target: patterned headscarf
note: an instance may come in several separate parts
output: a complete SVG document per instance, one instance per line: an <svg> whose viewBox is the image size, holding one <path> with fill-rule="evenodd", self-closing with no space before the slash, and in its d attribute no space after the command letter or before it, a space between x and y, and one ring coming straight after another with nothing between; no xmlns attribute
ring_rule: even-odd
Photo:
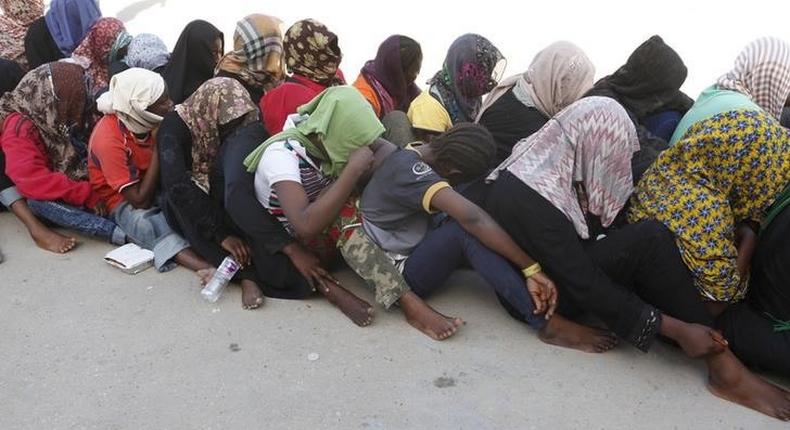
<svg viewBox="0 0 790 430"><path fill-rule="evenodd" d="M448 112L454 124L460 122L469 122L474 120L481 106L482 96L491 91L496 86L500 76L496 76L498 63L505 58L500 52L488 39L476 34L465 34L454 41L449 49L442 69L432 79L427 82L431 87L430 91L439 96L442 104Z"/></svg>
<svg viewBox="0 0 790 430"><path fill-rule="evenodd" d="M15 112L24 115L34 123L44 142L46 153L54 171L62 172L74 180L85 180L87 176L85 151L74 146L71 141L71 127L79 128L84 126L86 108L88 101L83 69L78 65L61 62L56 62L41 66L28 73L13 91L7 93L0 98L0 128L8 115Z"/></svg>
<svg viewBox="0 0 790 430"><path fill-rule="evenodd" d="M313 19L307 19L296 22L286 32L283 41L285 61L289 73L300 75L320 84L328 86L341 83L337 77L338 68L342 58L342 53L338 43L338 37L323 24Z"/></svg>
<svg viewBox="0 0 790 430"><path fill-rule="evenodd" d="M191 132L192 138L192 179L199 187L208 192L209 188L209 174L219 146L221 145L219 127L240 118L245 117L240 125L256 121L258 112L247 91L239 82L231 78L218 77L207 81L191 96L183 103L176 106L176 112L187 125Z"/></svg>
<svg viewBox="0 0 790 430"><path fill-rule="evenodd" d="M3 58L18 62L23 68L27 69L27 60L25 54L24 41L28 27L37 19L43 15L44 8L42 0L0 0L0 8L4 12L0 19L0 58Z"/></svg>
<svg viewBox="0 0 790 430"><path fill-rule="evenodd" d="M143 134L152 131L164 118L146 110L161 98L165 91L165 83L163 78L157 73L141 68L131 68L113 76L111 80L109 90L100 97L97 101L98 110L105 114L115 114L131 132L139 134Z"/></svg>
<svg viewBox="0 0 790 430"><path fill-rule="evenodd" d="M237 23L234 35L234 50L223 57L217 67L217 71L224 71L237 76L251 87L265 89L268 85L275 86L281 82L284 76L284 67L282 59L283 45L283 38L281 29L282 21L277 18L260 14L254 14L246 17Z"/></svg>
<svg viewBox="0 0 790 430"><path fill-rule="evenodd" d="M733 69L719 79L717 84L720 88L736 91L747 95L758 105L775 118L779 119L783 108L790 92L790 45L783 40L772 37L765 37L756 40L747 45L737 58Z"/></svg>
<svg viewBox="0 0 790 430"><path fill-rule="evenodd" d="M125 61L128 66L133 68L137 67L149 70L154 70L166 65L168 63L170 56L169 50L163 41L156 35L147 33L143 33L134 37L130 43Z"/></svg>
<svg viewBox="0 0 790 430"><path fill-rule="evenodd" d="M516 75L506 79L496 87L486 99L478 115L478 121L483 113L509 90L515 87L514 93L519 100L526 105L536 108L547 117L550 118L569 105L579 99L593 86L595 69L593 64L583 51L578 47L570 42L560 41L550 45L538 53L534 58L528 70L520 75Z"/></svg>
<svg viewBox="0 0 790 430"><path fill-rule="evenodd" d="M131 42L132 38L126 31L123 23L115 18L101 18L96 22L82 42L73 53L73 59L87 70L87 74L91 79L90 94L95 95L109 85L108 65L117 60L117 53Z"/></svg>
<svg viewBox="0 0 790 430"><path fill-rule="evenodd" d="M550 202L568 218L581 238L588 239L587 213L599 216L603 227L610 226L631 195L634 187L631 166L632 154L640 149L635 126L622 106L612 99L601 97L588 97L575 102L554 117L536 133L521 141L514 147L512 155L507 159L489 176L489 180L497 179L499 171L506 169Z"/></svg>

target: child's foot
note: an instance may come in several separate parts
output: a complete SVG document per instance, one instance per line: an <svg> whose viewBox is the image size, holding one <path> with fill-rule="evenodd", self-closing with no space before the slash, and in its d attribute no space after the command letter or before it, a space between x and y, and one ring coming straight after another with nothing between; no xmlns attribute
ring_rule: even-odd
<svg viewBox="0 0 790 430"><path fill-rule="evenodd" d="M591 353L602 353L608 351L613 348L618 344L618 339L614 334L608 331L589 327L573 322L559 315L555 314L538 333L539 339L548 344L569 348Z"/></svg>
<svg viewBox="0 0 790 430"><path fill-rule="evenodd" d="M446 316L436 311L432 308L413 292L409 291L401 296L399 302L408 323L433 339L439 341L444 340L455 334L464 322L459 318Z"/></svg>
<svg viewBox="0 0 790 430"><path fill-rule="evenodd" d="M672 337L681 347L686 354L692 358L698 358L713 354L718 354L724 352L727 348L727 342L718 332L711 328L700 324L696 324L682 323L682 329L677 331Z"/></svg>
<svg viewBox="0 0 790 430"><path fill-rule="evenodd" d="M373 319L373 308L369 303L359 298L341 286L328 281L324 281L318 287L318 291L322 293L330 302L337 307L358 326L364 327L370 325Z"/></svg>
<svg viewBox="0 0 790 430"><path fill-rule="evenodd" d="M70 251L77 245L76 238L64 236L42 225L40 228L31 229L30 234L37 246L43 249L56 253L64 254Z"/></svg>
<svg viewBox="0 0 790 430"><path fill-rule="evenodd" d="M709 377L708 388L712 394L729 401L749 408L784 421L790 421L790 393L785 390L759 378L743 366L730 350L708 357Z"/></svg>
<svg viewBox="0 0 790 430"><path fill-rule="evenodd" d="M242 299L243 309L250 310L259 308L264 302L263 293L257 284L250 280L241 280L242 294Z"/></svg>

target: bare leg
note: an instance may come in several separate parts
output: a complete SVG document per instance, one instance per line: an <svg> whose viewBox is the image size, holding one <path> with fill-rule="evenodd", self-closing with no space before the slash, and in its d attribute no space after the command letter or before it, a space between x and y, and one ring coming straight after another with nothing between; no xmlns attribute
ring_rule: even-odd
<svg viewBox="0 0 790 430"><path fill-rule="evenodd" d="M357 325L362 327L370 325L373 319L373 308L369 303L359 298L338 284L328 281L321 281L318 286L317 290L322 294L334 305L338 308Z"/></svg>
<svg viewBox="0 0 790 430"><path fill-rule="evenodd" d="M538 333L540 339L545 343L592 353L600 353L608 351L613 348L618 344L618 339L614 334L608 331L589 327L571 321L559 315L555 314Z"/></svg>
<svg viewBox="0 0 790 430"><path fill-rule="evenodd" d="M400 297L399 302L405 316L409 324L435 340L443 340L448 338L454 334L464 322L459 318L446 316L436 311L427 304L421 298L411 291L407 291Z"/></svg>
<svg viewBox="0 0 790 430"><path fill-rule="evenodd" d="M25 225L37 246L43 249L56 253L65 253L70 251L76 246L77 242L75 238L64 236L50 229L39 220L32 212L28 206L26 200L20 199L11 204L10 209L13 214Z"/></svg>
<svg viewBox="0 0 790 430"><path fill-rule="evenodd" d="M198 272L208 269L214 269L214 267L190 248L186 248L178 253L174 258L177 263L193 271ZM206 273L202 272L197 274L202 277L201 273Z"/></svg>
<svg viewBox="0 0 790 430"><path fill-rule="evenodd" d="M686 323L663 314L660 333L676 341L690 357L704 357L709 371L709 389L714 395L784 421L790 420L790 393L761 379L749 371L732 353L719 333L712 329L703 325Z"/></svg>

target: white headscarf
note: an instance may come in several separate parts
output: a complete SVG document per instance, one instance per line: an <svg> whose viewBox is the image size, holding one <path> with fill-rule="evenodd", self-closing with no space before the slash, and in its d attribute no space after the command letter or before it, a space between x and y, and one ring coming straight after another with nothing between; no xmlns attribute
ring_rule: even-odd
<svg viewBox="0 0 790 430"><path fill-rule="evenodd" d="M157 126L164 118L146 110L160 98L165 90L165 81L159 74L142 68L132 68L115 75L111 80L109 90L97 100L97 107L103 114L116 114L126 127L134 133L141 134L149 132Z"/></svg>

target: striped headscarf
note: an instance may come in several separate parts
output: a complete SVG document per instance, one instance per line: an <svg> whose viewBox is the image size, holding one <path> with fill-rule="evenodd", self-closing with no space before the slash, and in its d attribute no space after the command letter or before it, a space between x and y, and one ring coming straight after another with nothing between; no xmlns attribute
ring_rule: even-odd
<svg viewBox="0 0 790 430"><path fill-rule="evenodd" d="M632 154L640 149L635 128L627 113L621 105L612 99L601 97L588 97L575 102L551 119L546 125L533 135L519 142L514 148L511 156L500 165L488 179L495 180L499 172L506 169L550 202L568 218L581 238L588 239L587 213L598 216L603 227L610 226L631 195L634 187L631 166Z"/></svg>
<svg viewBox="0 0 790 430"><path fill-rule="evenodd" d="M720 88L739 92L748 96L759 106L778 120L790 92L790 45L783 40L773 37L765 37L753 41L743 49L737 58L733 69L719 79L717 84Z"/></svg>
<svg viewBox="0 0 790 430"><path fill-rule="evenodd" d="M264 89L268 85L276 86L284 77L284 64L282 59L283 49L282 21L277 18L260 14L254 14L246 17L237 23L234 35L234 50L223 57L217 67L217 71L222 70L237 76L247 84L253 87Z"/></svg>

